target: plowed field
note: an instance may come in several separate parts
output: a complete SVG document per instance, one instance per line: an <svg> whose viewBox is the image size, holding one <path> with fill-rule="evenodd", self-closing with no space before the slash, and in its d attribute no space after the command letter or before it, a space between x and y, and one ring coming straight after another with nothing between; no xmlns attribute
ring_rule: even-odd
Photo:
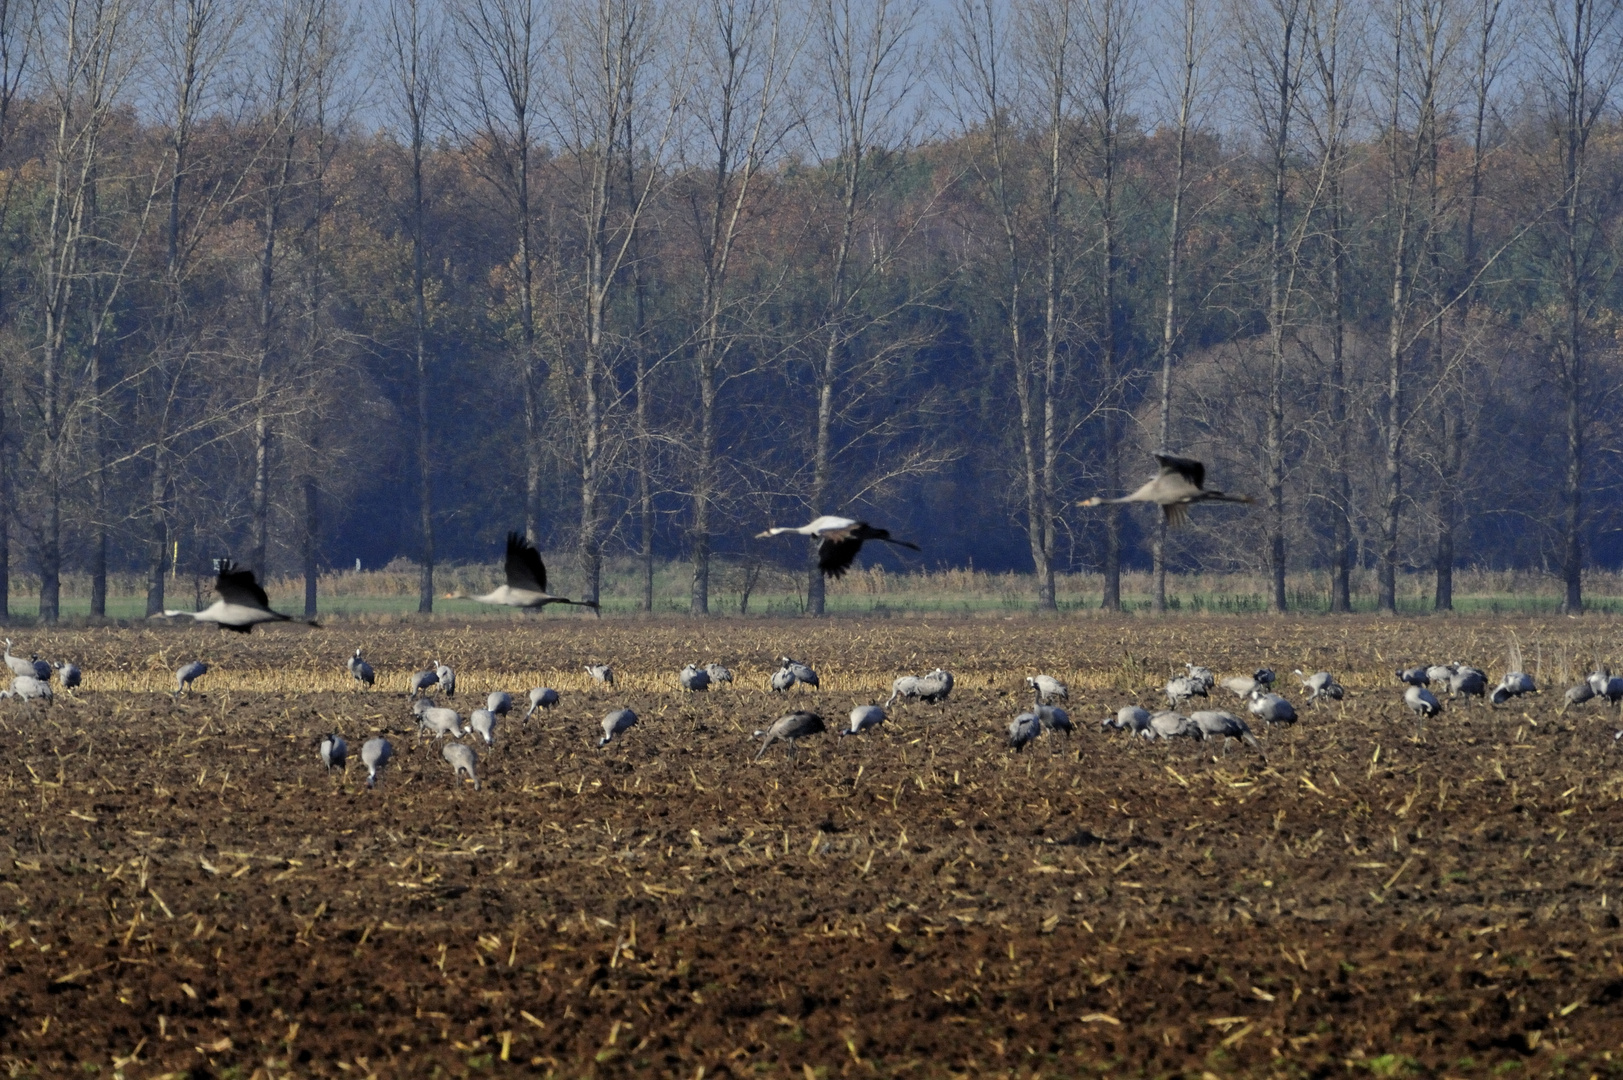
<svg viewBox="0 0 1623 1080"><path fill-rule="evenodd" d="M1299 619L655 621L545 620L285 628L241 638L180 627L29 632L17 649L80 663L87 685L47 707L0 701L0 1066L15 1075L426 1076L506 1072L563 1076L1605 1076L1623 1073L1623 803L1618 712L1597 703L1561 711L1559 668L1623 661L1623 624L1608 621ZM1097 719L1131 701L1155 707L1160 684L1188 659L1227 675L1272 666L1303 715L1295 727L1257 732L1263 750L1138 740L1100 731ZM463 716L499 687L521 703L479 755L482 789L454 780L436 742L419 738L405 698L406 675L436 659L457 667ZM1469 659L1499 675L1512 632L1546 692L1497 708L1456 702L1418 732L1391 671L1400 663ZM946 705L898 704L877 732L804 739L793 756L750 735L792 707L818 710L836 727L854 704L883 701L892 677L941 665L958 678ZM1078 730L1010 753L1002 733L1038 670L1066 679ZM1331 669L1349 689L1344 703L1310 710L1288 674ZM822 687L775 697L764 686L783 652L817 667ZM734 685L695 695L676 689L678 667L711 659L735 669ZM370 791L357 751L375 733L391 738L397 755ZM314 744L329 729L350 739L348 774L325 773ZM211 664L193 695L172 699L170 671L191 658ZM379 671L379 689L360 691L342 665L359 644ZM598 720L626 705L641 723L600 751ZM562 706L520 724L525 690L557 686ZM616 687L589 687L583 663L613 662ZM1219 688L1210 707L1244 710Z"/></svg>

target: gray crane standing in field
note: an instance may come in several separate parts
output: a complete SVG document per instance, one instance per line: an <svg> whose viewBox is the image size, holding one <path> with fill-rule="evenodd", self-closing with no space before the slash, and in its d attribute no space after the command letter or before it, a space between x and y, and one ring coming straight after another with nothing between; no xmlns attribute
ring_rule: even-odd
<svg viewBox="0 0 1623 1080"><path fill-rule="evenodd" d="M1149 730L1151 715L1148 710L1136 705L1128 705L1120 708L1114 717L1106 717L1100 723L1101 730L1112 729L1131 732L1135 734L1142 734Z"/></svg>
<svg viewBox="0 0 1623 1080"><path fill-rule="evenodd" d="M786 715L773 722L767 729L755 731L752 737L765 738L756 756L757 761L774 742L786 742L792 759L798 756L797 740L826 731L824 720L819 714L805 711L797 711Z"/></svg>
<svg viewBox="0 0 1623 1080"><path fill-rule="evenodd" d="M49 682L53 674L53 668L50 663L40 658L37 653L31 655L34 677L43 682Z"/></svg>
<svg viewBox="0 0 1623 1080"><path fill-rule="evenodd" d="M498 721L498 715L489 709L477 709L471 714L469 722L469 729L483 739L487 747L493 746L495 733Z"/></svg>
<svg viewBox="0 0 1623 1080"><path fill-rule="evenodd" d="M584 668L587 674L597 683L610 686L614 685L614 674L610 664L587 664Z"/></svg>
<svg viewBox="0 0 1623 1080"><path fill-rule="evenodd" d="M82 682L82 674L80 668L72 662L57 664L58 672L58 678L63 688L71 692L79 687Z"/></svg>
<svg viewBox="0 0 1623 1080"><path fill-rule="evenodd" d="M442 758L453 767L453 780L459 780L464 773L471 780L476 791L480 790L481 784L476 771L477 758L473 749L463 744L453 742L443 745L441 752Z"/></svg>
<svg viewBox="0 0 1623 1080"><path fill-rule="evenodd" d="M1207 667L1190 663L1185 663L1186 671L1189 678L1200 683L1209 691L1214 687L1216 680L1214 672Z"/></svg>
<svg viewBox="0 0 1623 1080"><path fill-rule="evenodd" d="M1174 711L1160 711L1151 716L1148 729L1143 733L1147 739L1159 738L1163 740L1180 737L1192 738L1203 737L1200 728L1188 718Z"/></svg>
<svg viewBox="0 0 1623 1080"><path fill-rule="evenodd" d="M229 559L221 559L214 587L220 598L208 608L193 612L166 609L153 618L190 618L199 623L213 623L221 629L246 634L259 624L270 622L300 622L319 629L320 624L313 620L297 618L270 609L267 595L251 570L237 568Z"/></svg>
<svg viewBox="0 0 1623 1080"><path fill-rule="evenodd" d="M504 691L494 691L488 694L485 708L497 716L504 717L511 711L512 705L511 695Z"/></svg>
<svg viewBox="0 0 1623 1080"><path fill-rule="evenodd" d="M417 717L419 725L419 733L432 732L435 738L448 735L454 738L461 738L465 733L462 726L460 713L453 709L434 705L424 697L413 704L413 712Z"/></svg>
<svg viewBox="0 0 1623 1080"><path fill-rule="evenodd" d="M953 676L943 669L937 668L923 676L903 676L894 680L891 696L884 705L888 710L899 696L905 700L919 700L932 704L940 704L949 697L954 684Z"/></svg>
<svg viewBox="0 0 1623 1080"><path fill-rule="evenodd" d="M1266 688L1272 685L1275 680L1275 674L1271 669L1263 668L1255 671L1252 676L1234 676L1223 679L1219 684L1238 698L1249 699L1253 691L1260 687Z"/></svg>
<svg viewBox="0 0 1623 1080"><path fill-rule="evenodd" d="M1016 752L1022 752L1024 748L1039 736L1043 729L1038 715L1034 712L1021 712L1009 724L1007 730L1009 747Z"/></svg>
<svg viewBox="0 0 1623 1080"><path fill-rule="evenodd" d="M1485 698L1487 693L1487 675L1479 669L1467 665L1457 664L1448 684L1450 693L1453 696Z"/></svg>
<svg viewBox="0 0 1623 1080"><path fill-rule="evenodd" d="M1604 698L1608 704L1616 704L1623 699L1623 678L1611 676L1607 670L1603 669L1589 675L1588 682L1595 696Z"/></svg>
<svg viewBox="0 0 1623 1080"><path fill-rule="evenodd" d="M527 610L541 610L552 604L588 607L597 614L599 605L594 601L577 601L547 593L547 572L538 550L518 532L510 532L506 538L505 561L505 583L487 594L470 596L460 592L448 593L446 599L471 599L481 603L514 607Z"/></svg>
<svg viewBox="0 0 1623 1080"><path fill-rule="evenodd" d="M1049 732L1062 732L1069 736L1075 731L1074 725L1067 711L1062 707L1043 704L1036 704L1034 710L1044 731Z"/></svg>
<svg viewBox="0 0 1623 1080"><path fill-rule="evenodd" d="M1158 473L1134 492L1118 498L1092 497L1078 504L1083 507L1094 507L1113 504L1152 503L1159 506L1169 527L1178 527L1186 522L1189 506L1201 502L1222 502L1250 504L1254 501L1250 496L1232 495L1204 488L1205 466L1196 460L1155 453L1155 458L1160 467Z"/></svg>
<svg viewBox="0 0 1623 1080"><path fill-rule="evenodd" d="M873 527L865 522L824 514L803 527L771 527L757 534L757 538L767 538L787 534L796 534L818 538L817 558L820 571L827 577L840 578L850 567L865 541L875 540L919 551L919 546L911 542L893 538L887 529Z"/></svg>
<svg viewBox="0 0 1623 1080"><path fill-rule="evenodd" d="M349 672L353 678L367 688L372 688L375 684L375 676L373 668L363 657L363 650L358 647L349 659L347 664Z"/></svg>
<svg viewBox="0 0 1623 1080"><path fill-rule="evenodd" d="M692 692L708 690L711 681L708 672L691 663L678 672L679 683L683 689Z"/></svg>
<svg viewBox="0 0 1623 1080"><path fill-rule="evenodd" d="M322 736L318 745L318 749L321 760L329 772L335 768L341 770L345 768L347 762L348 746L342 735L335 732Z"/></svg>
<svg viewBox="0 0 1623 1080"><path fill-rule="evenodd" d="M793 671L787 666L783 666L769 678L769 690L774 693L783 693L793 688L797 681Z"/></svg>
<svg viewBox="0 0 1623 1080"><path fill-rule="evenodd" d="M1271 726L1277 724L1294 724L1299 719L1293 705L1286 699L1277 693L1264 693L1260 688L1253 691L1248 709L1254 715L1265 721Z"/></svg>
<svg viewBox="0 0 1623 1080"><path fill-rule="evenodd" d="M723 665L716 663L707 663L703 669L708 676L712 684L733 683L733 672Z"/></svg>
<svg viewBox="0 0 1623 1080"><path fill-rule="evenodd" d="M798 682L808 686L820 686L819 678L816 672L808 665L784 655L779 659L784 668L790 671Z"/></svg>
<svg viewBox="0 0 1623 1080"><path fill-rule="evenodd" d="M852 709L849 715L849 728L839 731L840 736L856 735L881 725L886 717L885 709L876 705L868 704L858 706Z"/></svg>
<svg viewBox="0 0 1623 1080"><path fill-rule="evenodd" d="M1409 668L1397 669L1396 676L1400 681L1408 685L1419 686L1423 687L1428 686L1431 680L1426 667L1422 666L1414 666Z"/></svg>
<svg viewBox="0 0 1623 1080"><path fill-rule="evenodd" d="M206 674L209 670L208 665L201 661L193 661L181 666L175 673L176 684L175 697L192 689L192 683Z"/></svg>
<svg viewBox="0 0 1623 1080"><path fill-rule="evenodd" d="M1034 691L1038 703L1046 703L1054 698L1064 698L1068 700L1068 687L1061 681L1045 674L1026 677L1027 687Z"/></svg>
<svg viewBox="0 0 1623 1080"><path fill-rule="evenodd" d="M436 660L435 665L435 673L438 680L438 684L447 697L454 697L456 690L456 675L454 670L448 665Z"/></svg>
<svg viewBox="0 0 1623 1080"><path fill-rule="evenodd" d="M1422 719L1435 716L1441 712L1441 706L1438 700L1428 688L1410 685L1404 693L1404 700L1407 707Z"/></svg>
<svg viewBox="0 0 1623 1080"><path fill-rule="evenodd" d="M1293 673L1297 675L1304 690L1308 691L1307 705L1315 705L1320 698L1332 700L1342 700L1345 694L1344 689L1329 671L1321 671L1306 676L1300 668Z"/></svg>
<svg viewBox="0 0 1623 1080"><path fill-rule="evenodd" d="M364 742L361 752L361 759L368 771L367 787L372 789L378 776L393 756L393 747L387 738L375 737Z"/></svg>
<svg viewBox="0 0 1623 1080"><path fill-rule="evenodd" d="M425 693L439 682L439 677L436 670L432 668L416 672L409 678L409 697L415 698L420 694Z"/></svg>
<svg viewBox="0 0 1623 1080"><path fill-rule="evenodd" d="M622 708L610 712L603 719L600 726L604 734L597 744L600 748L606 746L614 737L627 731L639 721L636 715L630 708Z"/></svg>
<svg viewBox="0 0 1623 1080"><path fill-rule="evenodd" d="M24 701L43 701L49 704L54 700L54 694L49 684L31 675L15 675L9 690L0 691L0 698L18 698Z"/></svg>
<svg viewBox="0 0 1623 1080"><path fill-rule="evenodd" d="M1209 697L1206 685L1201 681L1186 675L1178 675L1169 680L1165 687L1165 693L1170 707L1176 709L1195 696L1205 698Z"/></svg>
<svg viewBox="0 0 1623 1080"><path fill-rule="evenodd" d="M544 687L531 688L528 695L529 707L522 720L527 721L538 708L544 710L554 707L559 703L560 697L555 689Z"/></svg>
<svg viewBox="0 0 1623 1080"><path fill-rule="evenodd" d="M1519 644L1513 636L1507 651L1507 663L1506 672L1498 684L1491 692L1490 701L1492 705L1497 706L1522 695L1536 692L1537 688L1534 678L1525 672Z"/></svg>
<svg viewBox="0 0 1623 1080"><path fill-rule="evenodd" d="M3 656L4 662L13 675L36 676L33 662L29 659L13 655L11 651L13 642L7 637L4 641L5 650Z"/></svg>
<svg viewBox="0 0 1623 1080"><path fill-rule="evenodd" d="M1243 720L1225 711L1208 710L1191 713L1189 720L1197 730L1202 740L1217 738L1223 740L1223 753L1227 755L1230 739L1237 739L1254 749L1261 750L1260 744Z"/></svg>
<svg viewBox="0 0 1623 1080"><path fill-rule="evenodd" d="M1567 706L1582 704L1593 699L1596 695L1592 686L1587 680L1571 687L1565 692L1563 709Z"/></svg>

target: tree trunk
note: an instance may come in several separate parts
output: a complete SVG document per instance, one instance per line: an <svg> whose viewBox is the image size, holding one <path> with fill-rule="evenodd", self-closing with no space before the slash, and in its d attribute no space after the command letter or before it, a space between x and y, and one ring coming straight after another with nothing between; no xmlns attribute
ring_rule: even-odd
<svg viewBox="0 0 1623 1080"><path fill-rule="evenodd" d="M150 498L148 572L146 603L146 615L150 617L161 613L165 608L165 589L170 557L167 456L163 453L163 441L161 437L156 441L149 493Z"/></svg>
<svg viewBox="0 0 1623 1080"><path fill-rule="evenodd" d="M314 619L318 613L319 558L320 548L320 495L317 478L307 475L303 482L304 520L303 541L304 615L306 619Z"/></svg>

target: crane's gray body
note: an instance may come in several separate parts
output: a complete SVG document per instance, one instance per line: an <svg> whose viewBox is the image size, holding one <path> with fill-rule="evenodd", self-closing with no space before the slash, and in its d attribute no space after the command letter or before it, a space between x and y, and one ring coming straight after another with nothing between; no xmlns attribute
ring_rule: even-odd
<svg viewBox="0 0 1623 1080"><path fill-rule="evenodd" d="M481 784L476 772L477 758L473 749L461 743L451 742L442 747L442 758L453 767L453 779L459 779L464 773L472 782L475 790L480 790Z"/></svg>
<svg viewBox="0 0 1623 1080"><path fill-rule="evenodd" d="M1034 710L1044 731L1055 732L1062 732L1069 736L1075 731L1074 725L1067 711L1063 707L1040 704L1035 706Z"/></svg>
<svg viewBox="0 0 1623 1080"><path fill-rule="evenodd" d="M372 666L363 658L362 649L357 648L354 653L349 659L347 664L349 672L356 681L369 688L375 685L375 676Z"/></svg>
<svg viewBox="0 0 1623 1080"><path fill-rule="evenodd" d="M1254 691L1248 708L1251 713L1270 724L1294 724L1298 718L1294 706L1286 699L1277 693L1265 693L1259 689Z"/></svg>
<svg viewBox="0 0 1623 1080"><path fill-rule="evenodd" d="M614 682L614 675L611 665L605 664L588 664L583 668L596 683L613 686Z"/></svg>
<svg viewBox="0 0 1623 1080"><path fill-rule="evenodd" d="M688 664L679 673L679 682L683 689L693 693L709 689L711 680L707 671L692 664Z"/></svg>
<svg viewBox="0 0 1623 1080"><path fill-rule="evenodd" d="M1046 703L1054 698L1064 698L1068 700L1068 687L1061 681L1045 674L1040 674L1027 677L1026 682L1029 688L1035 692L1039 703Z"/></svg>
<svg viewBox="0 0 1623 1080"><path fill-rule="evenodd" d="M3 658L8 668L14 676L20 675L35 676L32 660L23 657L15 656L11 653L12 643L11 639L7 638L3 640L5 648Z"/></svg>
<svg viewBox="0 0 1623 1080"><path fill-rule="evenodd" d="M731 670L721 664L709 663L704 666L704 671L709 677L712 684L733 683L733 674Z"/></svg>
<svg viewBox="0 0 1623 1080"><path fill-rule="evenodd" d="M1226 752L1228 739L1238 739L1254 749L1260 749L1260 745L1243 719L1225 711L1215 710L1204 710L1191 713L1188 720L1195 728L1202 739L1223 739Z"/></svg>
<svg viewBox="0 0 1623 1080"><path fill-rule="evenodd" d="M860 734L883 723L886 717L886 712L881 706L869 704L858 706L852 709L849 715L849 728L840 732L841 736Z"/></svg>
<svg viewBox="0 0 1623 1080"><path fill-rule="evenodd" d="M456 688L456 676L454 670L448 665L436 663L436 673L441 690L449 697L455 696Z"/></svg>
<svg viewBox="0 0 1623 1080"><path fill-rule="evenodd" d="M381 771L393 757L393 746L386 738L376 737L366 741L363 745L360 758L368 771L367 787L372 787Z"/></svg>
<svg viewBox="0 0 1623 1080"><path fill-rule="evenodd" d="M427 704L425 700L420 699L421 708L415 709L419 723L419 733L430 732L437 738L443 736L459 738L464 734L460 714L454 709Z"/></svg>
<svg viewBox="0 0 1623 1080"><path fill-rule="evenodd" d="M61 684L65 689L72 690L78 688L82 681L82 673L78 666L70 662L59 665L58 678Z"/></svg>
<svg viewBox="0 0 1623 1080"><path fill-rule="evenodd" d="M1411 686L1404 692L1404 701L1408 708L1422 718L1434 716L1440 712L1441 708L1439 701L1428 688L1417 686Z"/></svg>
<svg viewBox="0 0 1623 1080"><path fill-rule="evenodd" d="M207 673L209 669L207 664L200 661L194 661L181 666L176 672L176 694L190 691L193 682Z"/></svg>
<svg viewBox="0 0 1623 1080"><path fill-rule="evenodd" d="M487 746L492 746L498 721L498 714L488 709L477 709L470 715L469 724L469 729L481 737Z"/></svg>
<svg viewBox="0 0 1623 1080"><path fill-rule="evenodd" d="M798 739L824 732L826 728L823 718L817 713L798 711L786 715L773 722L767 729L754 732L754 737L765 737L762 745L756 756L757 761L774 742L787 742L791 756L797 756L798 750L796 743Z"/></svg>
<svg viewBox="0 0 1623 1080"><path fill-rule="evenodd" d="M1039 736L1043 729L1038 715L1034 712L1021 712L1010 722L1007 729L1009 747L1016 752L1022 752L1024 748Z"/></svg>
<svg viewBox="0 0 1623 1080"><path fill-rule="evenodd" d="M599 747L606 746L614 737L627 731L637 723L638 718L632 710L627 708L612 711L605 716L601 724L603 736L598 743Z"/></svg>
<svg viewBox="0 0 1623 1080"><path fill-rule="evenodd" d="M50 685L32 675L19 675L14 676L10 689L0 693L4 697L13 697L26 701L44 701L49 703L55 699Z"/></svg>
<svg viewBox="0 0 1623 1080"><path fill-rule="evenodd" d="M439 682L439 676L433 668L414 673L409 679L410 696L414 698Z"/></svg>
<svg viewBox="0 0 1623 1080"><path fill-rule="evenodd" d="M954 684L953 675L943 669L937 668L923 676L902 676L894 681L891 697L885 702L888 709L898 697L910 700L918 700L937 705L949 697Z"/></svg>
<svg viewBox="0 0 1623 1080"><path fill-rule="evenodd" d="M340 735L336 733L331 733L323 737L318 746L319 753L323 763L329 771L336 768L341 770L346 766L348 749L346 740Z"/></svg>
<svg viewBox="0 0 1623 1080"><path fill-rule="evenodd" d="M781 665L792 673L797 681L809 686L819 686L819 680L818 675L810 666L786 656L780 658Z"/></svg>
<svg viewBox="0 0 1623 1080"><path fill-rule="evenodd" d="M548 709L558 705L560 698L558 692L552 688L542 687L531 688L528 695L529 709L523 718L526 722L537 709Z"/></svg>
<svg viewBox="0 0 1623 1080"><path fill-rule="evenodd" d="M1101 722L1101 730L1112 729L1131 732L1135 734L1143 734L1149 730L1151 713L1138 705L1122 706L1114 717L1106 717Z"/></svg>
<svg viewBox="0 0 1623 1080"><path fill-rule="evenodd" d="M487 696L486 709L498 716L504 717L511 711L512 705L511 695L504 691L494 691Z"/></svg>

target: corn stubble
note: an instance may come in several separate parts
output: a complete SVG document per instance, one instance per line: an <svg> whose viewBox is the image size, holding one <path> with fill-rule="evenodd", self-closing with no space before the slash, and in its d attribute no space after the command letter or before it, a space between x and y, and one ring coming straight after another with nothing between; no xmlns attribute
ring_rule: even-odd
<svg viewBox="0 0 1623 1080"><path fill-rule="evenodd" d="M656 623L271 631L244 642L197 631L62 631L31 636L28 649L78 660L87 684L77 700L0 707L7 836L0 921L10 953L0 984L18 1019L0 1034L0 1064L21 1068L258 1069L423 1074L515 1061L563 1075L895 1075L1078 1073L1106 1060L1121 1070L1273 1076L1282 1057L1306 1067L1481 1071L1553 1051L1585 1064L1615 1046L1606 1013L1619 944L1615 850L1623 782L1617 715L1595 705L1558 713L1559 687L1499 710L1453 703L1418 736L1390 670L1400 662L1461 658L1496 666L1508 633L1504 621L1082 620ZM1146 743L1098 730L1097 719L1134 700L1150 707L1186 659L1226 674L1262 666L1333 670L1349 694L1287 730L1257 731L1263 752L1190 742ZM458 703L549 684L564 692L561 706L522 724L510 716L493 751L478 747L482 792L452 777L435 741L418 737L406 703L404 676L433 658L458 668ZM755 756L749 732L798 707L837 717L886 693L894 676L942 665L958 677L946 705L903 704L862 737L802 739L797 756ZM1024 678L1040 670L1069 683L1076 736L1042 735L1020 756L1006 750L1003 725L1030 702ZM1617 637L1528 619L1513 626L1525 651L1590 657ZM824 687L769 696L765 681L783 653L807 659ZM734 668L734 686L682 694L676 670L712 659ZM371 792L352 749L374 733L389 736L396 754ZM212 665L202 692L176 702L166 694L174 665L195 657ZM335 729L352 745L348 774L324 772L314 742ZM601 751L593 746L603 713L627 705L641 723ZM362 691L342 665L362 643L383 689ZM617 686L588 686L586 659L613 662Z"/></svg>

